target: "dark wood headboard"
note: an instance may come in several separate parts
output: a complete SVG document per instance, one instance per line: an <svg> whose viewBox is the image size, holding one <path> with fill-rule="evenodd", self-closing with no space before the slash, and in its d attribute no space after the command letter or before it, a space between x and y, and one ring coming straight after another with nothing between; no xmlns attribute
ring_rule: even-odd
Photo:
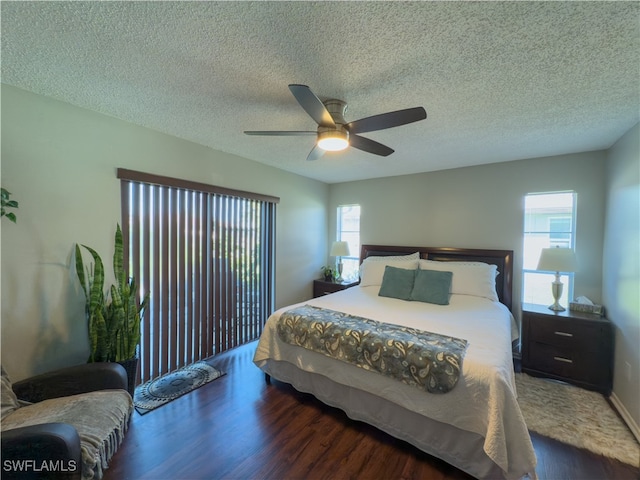
<svg viewBox="0 0 640 480"><path fill-rule="evenodd" d="M496 265L499 273L496 279L496 290L499 300L511 310L512 304L513 250L496 250L438 247L416 247L381 245L361 245L360 263L369 256L382 256L405 255L419 252L420 258L437 261L467 261L482 262Z"/></svg>

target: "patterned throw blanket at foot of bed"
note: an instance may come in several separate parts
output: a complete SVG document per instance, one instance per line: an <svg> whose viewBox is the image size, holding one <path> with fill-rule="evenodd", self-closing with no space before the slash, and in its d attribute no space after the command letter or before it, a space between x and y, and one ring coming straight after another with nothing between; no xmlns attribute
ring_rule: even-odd
<svg viewBox="0 0 640 480"><path fill-rule="evenodd" d="M453 389L458 381L467 344L465 340L401 326L384 323L336 311L305 305L284 312L277 321L277 331L280 339L288 344L296 345L357 366L366 370L374 371L431 393L445 393Z"/></svg>

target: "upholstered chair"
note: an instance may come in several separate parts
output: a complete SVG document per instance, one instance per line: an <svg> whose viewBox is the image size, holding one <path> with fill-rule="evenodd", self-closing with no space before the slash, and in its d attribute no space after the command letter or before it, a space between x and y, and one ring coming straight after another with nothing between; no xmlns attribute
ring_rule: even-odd
<svg viewBox="0 0 640 480"><path fill-rule="evenodd" d="M2 479L40 479L44 478L89 480L102 478L109 461L119 446L127 429L133 406L131 397L127 391L127 377L124 368L116 363L90 363L58 370L17 382L12 384L2 367L1 416Z"/></svg>

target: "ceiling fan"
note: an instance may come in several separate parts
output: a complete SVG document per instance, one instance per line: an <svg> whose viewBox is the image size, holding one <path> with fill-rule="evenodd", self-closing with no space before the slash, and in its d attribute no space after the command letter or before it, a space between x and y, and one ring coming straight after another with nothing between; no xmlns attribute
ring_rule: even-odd
<svg viewBox="0 0 640 480"><path fill-rule="evenodd" d="M317 139L316 144L308 155L306 160L317 160L327 151L338 151L343 150L350 146L369 153L382 156L389 156L394 150L382 144L357 134L390 128L415 122L426 118L427 114L423 107L417 107L385 113L364 118L347 123L344 117L347 106L345 101L334 99L322 101L306 85L290 84L289 89L303 109L307 112L318 125L317 131L244 131L248 135L285 136L310 135L316 135Z"/></svg>

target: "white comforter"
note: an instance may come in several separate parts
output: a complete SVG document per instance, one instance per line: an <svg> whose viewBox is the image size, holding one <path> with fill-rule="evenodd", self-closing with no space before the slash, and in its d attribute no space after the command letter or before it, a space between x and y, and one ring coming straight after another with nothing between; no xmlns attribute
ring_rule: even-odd
<svg viewBox="0 0 640 480"><path fill-rule="evenodd" d="M255 353L254 361L260 368L269 360L286 361L305 371L319 373L338 383L373 393L407 409L433 419L482 436L484 440L484 452L504 471L506 478L518 478L528 473L535 464L535 456L528 432L517 402L511 347L514 323L511 314L504 305L479 297L464 295L452 295L448 306L406 301L377 296L379 287L356 287L302 303L340 311L384 322L408 326L423 330L466 339L469 343L463 363L462 374L455 388L447 394L430 394L392 379L280 341L275 328L276 321L282 312L295 306L289 306L275 312L268 320Z"/></svg>

